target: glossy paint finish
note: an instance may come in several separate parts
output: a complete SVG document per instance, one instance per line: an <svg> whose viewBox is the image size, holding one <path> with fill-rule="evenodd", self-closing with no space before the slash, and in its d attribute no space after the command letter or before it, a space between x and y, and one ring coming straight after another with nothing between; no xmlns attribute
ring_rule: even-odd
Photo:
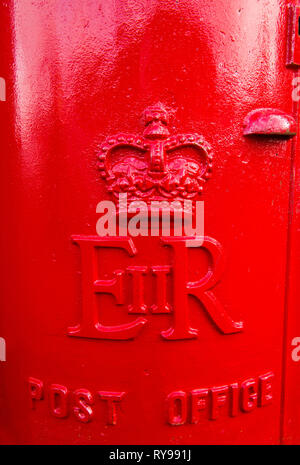
<svg viewBox="0 0 300 465"><path fill-rule="evenodd" d="M293 67L298 67L300 64L300 33L299 35L300 29L300 6L296 4L296 6L289 2L288 9L288 32L287 61L287 65Z"/></svg>
<svg viewBox="0 0 300 465"><path fill-rule="evenodd" d="M0 442L54 444L277 444L283 439L291 443L299 441L298 367L290 363L290 338L300 335L297 315L299 262L297 200L291 201L298 192L298 146L293 139L243 137L243 120L253 110L270 107L297 118L297 105L292 103L292 81L297 71L286 67L288 27L287 1L283 0L251 0L81 1L24 0L1 3L1 46L0 74L7 79L7 102L0 102L2 137L1 180L2 241L0 336L6 340L7 362L0 362ZM228 335L218 329L198 300L189 296L191 326L199 330L197 338L169 340L160 334L169 329L173 316L148 313L143 331L133 340L110 340L69 336L68 328L78 325L82 314L82 268L80 248L72 242L71 236L95 236L97 202L111 198L96 166L100 147L107 136L121 133L142 134L140 116L146 108L160 101L174 113L169 127L172 134L202 134L214 153L213 174L200 197L205 203L205 234L212 251L225 264L213 291L234 322L244 322L244 330ZM111 279L115 270L159 270L170 265L179 270L173 246L162 246L158 238L138 238L133 241L139 253L132 257L117 248L104 250L101 260L102 281ZM104 325L125 324L137 318L106 295L101 297ZM206 251L189 250L186 282L177 279L178 286L200 278L211 265ZM147 274L145 287L149 304L153 302L153 291ZM198 409L204 395L209 411ZM225 406L215 401L223 394ZM295 215L288 216L291 204ZM286 283L290 294L286 301Z"/></svg>
<svg viewBox="0 0 300 465"><path fill-rule="evenodd" d="M296 135L297 130L296 121L292 116L288 115L281 111L268 108L262 109L257 109L249 113L245 119L244 124L244 135L261 135L283 137L292 137Z"/></svg>

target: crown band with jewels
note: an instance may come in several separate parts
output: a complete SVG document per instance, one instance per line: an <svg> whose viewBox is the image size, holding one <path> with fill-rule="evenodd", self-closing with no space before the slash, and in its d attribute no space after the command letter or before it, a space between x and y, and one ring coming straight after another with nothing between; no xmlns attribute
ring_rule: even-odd
<svg viewBox="0 0 300 465"><path fill-rule="evenodd" d="M213 158L210 147L201 135L195 134L181 134L170 136L168 127L169 119L169 113L163 105L159 104L148 108L144 112L145 129L142 136L121 133L107 138L100 148L99 161L100 174L106 181L108 191L117 196L121 193L127 193L129 200L174 200L193 199L202 193L204 184L211 176Z"/></svg>

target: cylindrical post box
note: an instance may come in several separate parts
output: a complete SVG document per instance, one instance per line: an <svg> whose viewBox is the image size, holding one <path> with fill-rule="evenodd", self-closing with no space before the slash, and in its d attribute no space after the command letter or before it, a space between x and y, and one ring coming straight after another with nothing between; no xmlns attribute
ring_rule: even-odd
<svg viewBox="0 0 300 465"><path fill-rule="evenodd" d="M300 339L297 317L297 262L298 148L297 142L298 98L299 10L297 1L271 0L151 0L36 1L26 0L1 4L1 49L0 72L7 93L0 103L2 135L1 180L2 230L1 250L0 367L0 443L30 444L261 444L296 443L300 440L297 392L297 349ZM173 205L169 223L162 216Z"/></svg>

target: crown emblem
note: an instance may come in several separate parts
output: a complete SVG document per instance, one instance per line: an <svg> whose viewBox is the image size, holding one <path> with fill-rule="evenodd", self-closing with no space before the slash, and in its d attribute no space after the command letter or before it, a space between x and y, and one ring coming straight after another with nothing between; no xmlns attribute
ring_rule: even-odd
<svg viewBox="0 0 300 465"><path fill-rule="evenodd" d="M129 200L158 200L167 199L172 200L193 199L202 193L204 184L211 176L213 158L210 147L201 135L195 134L182 134L170 135L168 127L170 114L161 103L146 109L143 114L144 118L145 128L142 136L121 133L107 138L101 146L99 156L99 167L101 176L106 181L108 191L117 196L121 193L127 193Z"/></svg>

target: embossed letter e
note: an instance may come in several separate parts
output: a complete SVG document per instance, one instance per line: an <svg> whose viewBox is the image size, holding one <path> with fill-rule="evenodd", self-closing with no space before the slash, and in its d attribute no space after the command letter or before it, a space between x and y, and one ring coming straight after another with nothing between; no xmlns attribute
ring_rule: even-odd
<svg viewBox="0 0 300 465"><path fill-rule="evenodd" d="M131 239L119 237L114 238L93 236L72 236L73 241L80 246L81 251L82 271L82 320L80 324L74 327L68 328L68 335L89 338L106 339L125 340L133 338L137 335L141 328L148 320L140 317L129 323L112 326L104 326L99 322L96 298L96 293L109 294L114 296L118 305L124 304L124 271L120 270L114 271L114 278L109 280L101 280L97 279L97 270L96 249L100 247L105 248L120 248L126 250L130 256L136 255L137 252Z"/></svg>

